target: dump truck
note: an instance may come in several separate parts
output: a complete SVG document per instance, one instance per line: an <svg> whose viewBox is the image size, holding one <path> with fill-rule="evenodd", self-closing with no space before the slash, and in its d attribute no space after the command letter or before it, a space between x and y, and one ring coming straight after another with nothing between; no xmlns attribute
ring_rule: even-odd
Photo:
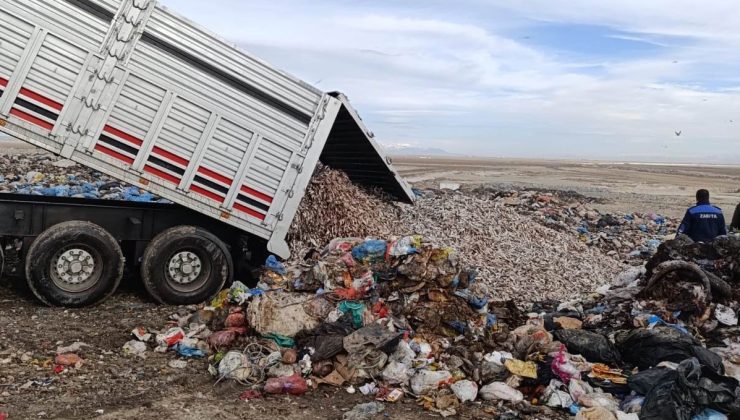
<svg viewBox="0 0 740 420"><path fill-rule="evenodd" d="M184 305L201 302L217 293L268 253L287 259L291 251L285 239L318 162L345 171L354 183L380 188L400 201L413 202L413 193L396 171L344 94L322 91L266 63L151 0L0 0L0 132L169 200L174 204L138 203L0 194L0 270L25 279L30 289L44 304L76 307L94 304L113 294L127 272L138 272L148 293L159 302Z"/></svg>

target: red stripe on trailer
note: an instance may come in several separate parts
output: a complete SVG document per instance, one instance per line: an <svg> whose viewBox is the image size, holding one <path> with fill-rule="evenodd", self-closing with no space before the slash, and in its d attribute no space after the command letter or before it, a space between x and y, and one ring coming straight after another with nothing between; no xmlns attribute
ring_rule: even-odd
<svg viewBox="0 0 740 420"><path fill-rule="evenodd" d="M263 214L258 212L238 203L234 203L234 209L235 209L242 212L247 214L260 220L265 220L266 216L266 215Z"/></svg>
<svg viewBox="0 0 740 420"><path fill-rule="evenodd" d="M253 196L259 199L271 204L273 202L273 198L265 194L255 190L246 186L242 186L241 191L242 192Z"/></svg>
<svg viewBox="0 0 740 420"><path fill-rule="evenodd" d="M217 173L202 166L198 168L198 173L205 175L213 179L228 185L231 185L233 182L233 180Z"/></svg>
<svg viewBox="0 0 740 420"><path fill-rule="evenodd" d="M185 159L178 156L172 153L155 146L151 152L158 155L168 159L183 166L187 166L189 162Z"/></svg>
<svg viewBox="0 0 740 420"><path fill-rule="evenodd" d="M8 80L1 77L0 78L0 86L5 87L7 87L8 81Z"/></svg>
<svg viewBox="0 0 740 420"><path fill-rule="evenodd" d="M226 200L224 198L212 192L200 187L196 185L192 185L190 189L193 192L197 193L220 203L222 203Z"/></svg>
<svg viewBox="0 0 740 420"><path fill-rule="evenodd" d="M20 94L52 108L58 111L62 111L63 105L57 102L40 95L26 88L22 88L20 91Z"/></svg>
<svg viewBox="0 0 740 420"><path fill-rule="evenodd" d="M144 166L144 171L152 174L175 184L179 184L180 183L180 179L174 176L162 171L148 165Z"/></svg>
<svg viewBox="0 0 740 420"><path fill-rule="evenodd" d="M137 146L141 146L143 143L143 141L122 131L119 130L108 125L105 124L104 131Z"/></svg>
<svg viewBox="0 0 740 420"><path fill-rule="evenodd" d="M53 129L54 125L41 119L19 110L15 108L10 110L10 115L16 116L16 117L31 123L47 130L50 131Z"/></svg>
<svg viewBox="0 0 740 420"><path fill-rule="evenodd" d="M134 159L122 154L115 151L99 144L95 145L95 150L115 158L129 164L134 164Z"/></svg>

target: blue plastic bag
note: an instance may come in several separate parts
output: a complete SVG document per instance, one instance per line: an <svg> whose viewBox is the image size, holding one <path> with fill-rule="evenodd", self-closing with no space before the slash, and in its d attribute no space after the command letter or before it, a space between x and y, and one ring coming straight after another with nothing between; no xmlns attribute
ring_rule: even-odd
<svg viewBox="0 0 740 420"><path fill-rule="evenodd" d="M712 409L706 408L701 412L693 417L692 420L727 420L728 416Z"/></svg>
<svg viewBox="0 0 740 420"><path fill-rule="evenodd" d="M206 356L205 352L199 349L192 347L188 347L178 343L175 347L176 350L181 356L189 358L195 357L196 358L201 358Z"/></svg>
<svg viewBox="0 0 740 420"><path fill-rule="evenodd" d="M355 260L362 261L376 261L384 259L387 249L387 242L380 240L368 240L357 246L352 249L352 255Z"/></svg>
<svg viewBox="0 0 740 420"><path fill-rule="evenodd" d="M283 275L287 274L287 271L285 267L275 256L271 255L267 259L265 264L266 268L278 274Z"/></svg>

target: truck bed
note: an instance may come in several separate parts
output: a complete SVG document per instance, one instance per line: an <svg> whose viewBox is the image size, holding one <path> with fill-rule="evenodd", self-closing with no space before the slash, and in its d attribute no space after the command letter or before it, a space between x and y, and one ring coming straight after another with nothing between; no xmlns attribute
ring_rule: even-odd
<svg viewBox="0 0 740 420"><path fill-rule="evenodd" d="M348 173L354 181L382 188L401 201L413 201L413 193L393 168L344 94L323 92L242 51L151 0L0 0L0 110L0 130L17 138L154 193L183 206L268 241L267 249L282 257L290 256L285 237L319 159Z"/></svg>

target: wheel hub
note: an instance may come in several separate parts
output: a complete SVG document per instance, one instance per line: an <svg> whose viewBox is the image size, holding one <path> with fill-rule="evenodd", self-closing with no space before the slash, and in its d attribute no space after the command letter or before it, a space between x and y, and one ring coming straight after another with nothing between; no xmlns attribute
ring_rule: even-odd
<svg viewBox="0 0 740 420"><path fill-rule="evenodd" d="M192 252L179 252L172 257L169 263L168 269L170 277L177 283L182 284L190 284L197 280L201 273L202 265L200 258Z"/></svg>
<svg viewBox="0 0 740 420"><path fill-rule="evenodd" d="M62 253L58 258L56 264L56 272L60 281L65 285L70 286L74 288L78 288L84 285L90 280L95 270L95 261L90 253L82 249L73 248Z"/></svg>

